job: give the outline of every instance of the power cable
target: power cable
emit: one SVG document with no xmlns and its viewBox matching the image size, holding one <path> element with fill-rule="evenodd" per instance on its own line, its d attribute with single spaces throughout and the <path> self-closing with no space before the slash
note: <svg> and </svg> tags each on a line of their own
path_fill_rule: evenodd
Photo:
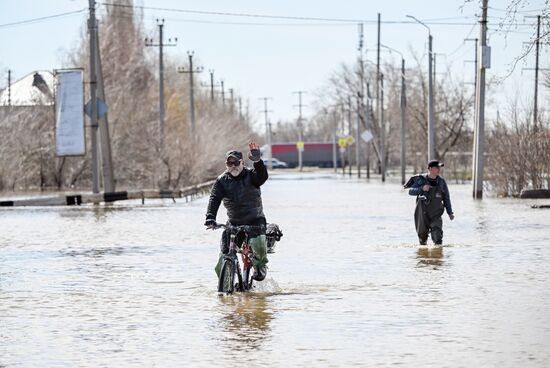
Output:
<svg viewBox="0 0 550 368">
<path fill-rule="evenodd" d="M 87 10 L 87 8 L 83 8 L 83 9 L 75 11 L 57 14 L 52 15 L 43 17 L 36 18 L 19 21 L 10 23 L 0 24 L 0 28 L 19 25 L 23 24 L 34 23 L 38 22 L 57 18 L 67 16 L 78 14 L 83 12 Z"/>
</svg>

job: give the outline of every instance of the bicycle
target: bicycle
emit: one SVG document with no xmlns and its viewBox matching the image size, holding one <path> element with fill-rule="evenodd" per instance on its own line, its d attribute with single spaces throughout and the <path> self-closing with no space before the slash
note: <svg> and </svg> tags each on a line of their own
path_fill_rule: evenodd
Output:
<svg viewBox="0 0 550 368">
<path fill-rule="evenodd" d="M 253 255 L 252 249 L 248 242 L 249 233 L 253 230 L 262 229 L 262 226 L 252 226 L 248 225 L 236 226 L 220 224 L 215 224 L 214 229 L 223 228 L 230 233 L 229 252 L 224 256 L 218 282 L 218 292 L 232 293 L 234 291 L 246 292 L 252 288 L 253 284 L 252 274 L 253 262 L 252 263 Z M 244 238 L 240 248 L 236 243 L 236 237 L 239 232 L 244 232 Z M 241 253 L 243 265 L 241 269 L 237 253 Z M 238 278 L 235 280 L 235 275 Z"/>
</svg>

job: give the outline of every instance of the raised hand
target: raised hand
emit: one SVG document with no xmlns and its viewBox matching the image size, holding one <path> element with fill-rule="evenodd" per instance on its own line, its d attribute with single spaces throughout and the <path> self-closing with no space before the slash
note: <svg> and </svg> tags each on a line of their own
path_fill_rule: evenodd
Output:
<svg viewBox="0 0 550 368">
<path fill-rule="evenodd" d="M 255 142 L 250 142 L 249 145 L 250 152 L 248 158 L 254 162 L 258 162 L 261 158 L 260 151 L 260 146 Z"/>
</svg>

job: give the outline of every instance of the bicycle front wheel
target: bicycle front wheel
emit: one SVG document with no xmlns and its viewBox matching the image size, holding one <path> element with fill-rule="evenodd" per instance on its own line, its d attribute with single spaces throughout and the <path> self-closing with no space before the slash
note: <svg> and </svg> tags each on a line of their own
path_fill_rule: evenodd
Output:
<svg viewBox="0 0 550 368">
<path fill-rule="evenodd" d="M 243 291 L 247 291 L 251 289 L 252 285 L 251 270 L 250 266 L 249 268 L 244 269 L 242 279 Z"/>
<path fill-rule="evenodd" d="M 225 259 L 219 277 L 218 288 L 218 292 L 232 293 L 234 290 L 234 286 L 235 266 L 233 260 Z"/>
</svg>

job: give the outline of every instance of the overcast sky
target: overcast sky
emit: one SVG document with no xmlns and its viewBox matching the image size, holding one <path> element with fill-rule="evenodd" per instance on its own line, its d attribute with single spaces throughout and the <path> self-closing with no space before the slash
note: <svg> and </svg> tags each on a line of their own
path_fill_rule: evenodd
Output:
<svg viewBox="0 0 550 368">
<path fill-rule="evenodd" d="M 377 12 L 382 15 L 381 42 L 403 52 L 407 60 L 412 63 L 411 49 L 419 55 L 424 55 L 427 45 L 427 30 L 418 23 L 411 24 L 405 15 L 410 14 L 428 23 L 434 38 L 434 50 L 438 54 L 437 70 L 444 72 L 449 66 L 456 81 L 473 82 L 473 65 L 463 62 L 474 58 L 473 43 L 464 43 L 463 39 L 479 37 L 476 14 L 480 13 L 478 1 L 466 3 L 462 0 L 399 1 L 331 0 L 281 0 L 273 1 L 235 0 L 231 1 L 213 0 L 197 2 L 178 0 L 142 0 L 135 3 L 147 7 L 168 8 L 173 10 L 144 9 L 145 26 L 153 36 L 157 18 L 165 18 L 165 37 L 179 37 L 178 47 L 166 48 L 166 54 L 186 60 L 186 50 L 193 50 L 204 70 L 215 69 L 216 78 L 224 78 L 227 88 L 233 88 L 251 102 L 251 112 L 258 114 L 258 124 L 262 123 L 260 97 L 271 96 L 272 121 L 296 118 L 297 97 L 292 91 L 303 90 L 308 92 L 304 97 L 304 104 L 324 85 L 329 75 L 343 62 L 353 62 L 357 56 L 358 33 L 356 20 L 364 21 L 365 43 L 368 59 L 375 61 Z M 11 68 L 14 81 L 35 70 L 61 68 L 63 56 L 78 40 L 86 23 L 88 2 L 84 0 L 0 0 L 0 86 L 6 86 L 7 70 Z M 489 43 L 492 47 L 492 65 L 487 78 L 506 75 L 515 56 L 521 53 L 522 44 L 530 39 L 535 25 L 515 26 L 510 33 L 495 32 L 509 1 L 489 0 Z M 534 72 L 521 69 L 534 66 L 534 56 L 529 56 L 517 66 L 516 70 L 503 86 L 492 90 L 490 97 L 503 109 L 504 102 L 520 91 L 524 101 L 531 99 L 534 82 Z M 191 13 L 174 10 L 190 10 L 247 14 L 342 19 L 351 21 L 334 21 L 283 19 Z M 536 15 L 544 5 L 544 0 L 531 1 L 528 8 L 523 9 L 519 21 L 534 24 L 535 20 L 522 15 Z M 10 23 L 70 12 L 74 13 L 30 23 L 14 24 Z M 542 67 L 549 67 L 548 50 L 543 48 L 541 56 Z M 383 52 L 382 56 L 385 60 L 399 62 L 398 56 Z M 549 90 L 541 86 L 541 99 L 548 98 Z M 307 106 L 303 111 L 306 118 L 309 112 Z M 203 73 L 202 78 L 206 81 L 209 74 Z"/>
</svg>

